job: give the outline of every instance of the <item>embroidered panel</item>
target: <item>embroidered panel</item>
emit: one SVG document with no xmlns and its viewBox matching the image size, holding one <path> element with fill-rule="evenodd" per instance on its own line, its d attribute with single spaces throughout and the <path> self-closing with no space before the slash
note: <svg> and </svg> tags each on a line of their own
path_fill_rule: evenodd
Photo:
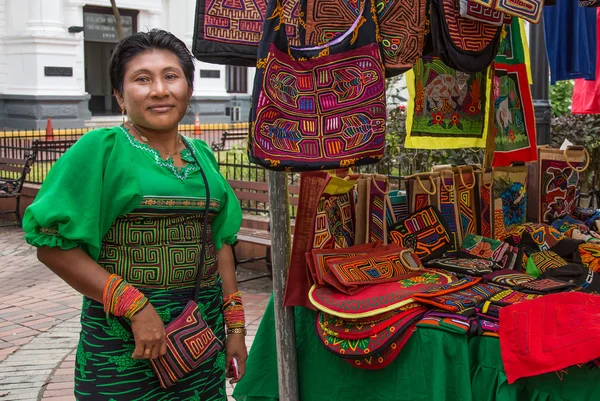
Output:
<svg viewBox="0 0 600 401">
<path fill-rule="evenodd" d="M 387 328 L 371 336 L 364 338 L 354 340 L 342 339 L 329 334 L 328 332 L 322 329 L 317 319 L 316 325 L 318 337 L 326 348 L 328 350 L 341 357 L 351 359 L 360 359 L 381 352 L 409 327 L 421 318 L 428 309 L 424 307 L 412 309 L 403 313 L 401 318 Z"/>
<path fill-rule="evenodd" d="M 495 262 L 483 259 L 467 258 L 440 258 L 434 259 L 426 263 L 428 267 L 442 268 L 453 272 L 477 276 L 481 276 L 485 274 L 490 273 L 499 266 Z"/>
<path fill-rule="evenodd" d="M 548 294 L 551 293 L 564 291 L 568 289 L 576 287 L 576 285 L 572 283 L 558 280 L 550 278 L 539 278 L 520 285 L 517 289 L 524 291 L 532 291 L 536 293 Z"/>
<path fill-rule="evenodd" d="M 345 359 L 346 362 L 351 364 L 356 367 L 369 370 L 383 369 L 393 362 L 412 335 L 416 330 L 415 323 L 414 323 L 406 329 L 398 338 L 382 351 L 366 358 L 350 360 Z"/>
<path fill-rule="evenodd" d="M 415 302 L 410 298 L 414 293 L 421 292 L 447 283 L 456 280 L 455 276 L 449 273 L 424 269 L 424 270 L 406 275 L 397 282 L 386 283 L 373 286 L 367 286 L 364 290 L 352 295 L 345 294 L 328 287 L 319 287 L 313 286 L 309 292 L 309 300 L 317 309 L 332 315 L 346 319 L 359 319 L 378 315 Z"/>
<path fill-rule="evenodd" d="M 567 262 L 553 251 L 542 251 L 533 253 L 529 256 L 528 263 L 528 272 L 529 274 L 530 265 L 533 270 L 537 271 L 537 275 L 538 275 L 546 271 L 546 270 L 561 267 L 567 265 Z"/>
<path fill-rule="evenodd" d="M 369 221 L 368 228 L 369 242 L 378 242 L 385 243 L 384 238 L 387 234 L 384 230 L 384 222 L 388 208 L 386 194 L 389 183 L 387 177 L 384 179 L 378 179 L 377 176 L 372 176 L 370 181 L 369 208 Z M 387 230 L 387 220 L 385 227 Z"/>
<path fill-rule="evenodd" d="M 490 298 L 491 302 L 505 306 L 515 304 L 521 302 L 527 301 L 541 297 L 543 295 L 537 294 L 528 294 L 510 289 L 506 289 Z"/>
<path fill-rule="evenodd" d="M 353 198 L 350 193 L 338 195 L 332 195 L 324 193 L 318 204 L 314 227 L 314 237 L 312 247 L 314 249 L 334 249 L 351 247 L 354 243 L 354 225 Z"/>
<path fill-rule="evenodd" d="M 502 291 L 505 288 L 492 284 L 484 284 L 480 283 L 462 290 L 446 294 L 439 295 L 434 297 L 425 297 L 415 296 L 414 298 L 417 302 L 430 304 L 438 308 L 455 312 L 463 312 L 476 306 L 480 303 L 490 298 L 494 295 Z"/>
<path fill-rule="evenodd" d="M 483 184 L 479 186 L 480 224 L 480 233 L 482 237 L 492 238 L 493 234 L 492 229 L 491 197 L 492 199 L 491 193 L 492 185 Z"/>
<path fill-rule="evenodd" d="M 332 249 L 313 249 L 307 256 L 307 258 L 312 258 L 315 274 L 316 282 L 320 285 L 326 285 L 324 279 L 329 270 L 328 262 L 335 259 L 345 259 L 360 255 L 366 255 L 370 252 L 374 251 L 377 246 L 380 246 L 376 243 L 370 243 L 346 248 L 334 250 Z"/>
<path fill-rule="evenodd" d="M 450 177 L 442 175 L 440 179 L 444 181 L 444 185 L 440 185 L 439 189 L 440 193 L 440 212 L 445 222 L 448 229 L 448 232 L 451 238 L 451 245 L 447 252 L 454 252 L 458 250 L 462 241 L 456 204 L 454 187 L 455 185 L 453 177 Z"/>
<path fill-rule="evenodd" d="M 497 263 L 501 261 L 505 254 L 509 251 L 510 245 L 502 241 L 497 240 L 471 234 L 466 236 L 465 237 L 461 247 L 461 251 L 475 257 L 492 261 Z"/>
<path fill-rule="evenodd" d="M 546 251 L 551 249 L 561 241 L 565 239 L 564 235 L 552 227 L 545 224 L 529 223 L 525 223 L 516 227 L 506 235 L 506 240 L 516 245 L 520 245 L 521 246 L 530 243 L 540 251 Z"/>
<path fill-rule="evenodd" d="M 203 31 L 205 40 L 241 45 L 258 46 L 260 41 L 267 9 L 267 0 L 199 0 L 198 7 L 205 11 L 199 16 L 203 18 Z M 286 31 L 291 40 L 298 44 L 297 30 L 299 13 L 297 0 L 281 0 L 283 5 L 284 17 L 286 24 Z"/>
<path fill-rule="evenodd" d="M 476 3 L 470 0 L 460 0 L 459 4 L 460 8 L 460 16 L 463 18 L 470 19 L 484 23 L 500 26 L 504 23 L 504 14 L 498 11 L 484 6 L 478 3 Z"/>
<path fill-rule="evenodd" d="M 576 202 L 578 195 L 578 188 L 580 181 L 580 174 L 562 161 L 550 160 L 544 160 L 540 161 L 541 175 L 541 191 L 542 195 L 541 204 L 541 217 L 543 222 L 550 223 L 555 220 L 571 214 L 576 206 Z M 580 168 L 582 163 L 570 162 L 575 167 Z"/>
<path fill-rule="evenodd" d="M 251 131 L 251 152 L 252 160 L 269 168 L 282 170 L 287 167 L 296 171 L 331 168 L 348 167 L 357 164 L 374 163 L 382 157 L 385 143 L 385 125 L 386 117 L 384 73 L 377 44 L 368 45 L 341 54 L 322 57 L 316 65 L 313 60 L 302 62 L 295 61 L 271 44 L 264 66 L 264 72 L 255 89 L 255 116 Z"/>
<path fill-rule="evenodd" d="M 394 226 L 389 232 L 389 239 L 404 248 L 409 248 L 413 249 L 418 257 L 423 261 L 435 258 L 441 256 L 451 245 L 451 239 L 443 218 L 434 207 L 429 206 L 414 213 Z"/>
<path fill-rule="evenodd" d="M 415 293 L 413 297 L 426 298 L 434 298 L 438 296 L 455 292 L 459 291 L 472 286 L 481 281 L 480 277 L 466 276 L 455 281 L 421 292 Z"/>
<path fill-rule="evenodd" d="M 187 197 L 170 197 L 148 196 L 144 196 L 140 204 L 136 209 L 136 211 L 159 211 L 173 213 L 194 213 L 203 212 L 206 208 L 206 199 Z M 219 199 L 211 199 L 209 207 L 211 213 L 215 213 L 219 211 L 221 207 Z"/>
<path fill-rule="evenodd" d="M 485 139 L 487 132 L 487 123 L 486 112 L 490 91 L 488 71 L 470 74 L 452 69 L 436 58 L 422 58 L 416 63 L 414 69 L 406 75 L 412 100 L 409 104 L 409 118 L 407 122 L 408 135 L 406 141 L 406 146 L 412 148 L 434 149 L 442 148 L 485 147 Z"/>
<path fill-rule="evenodd" d="M 494 168 L 493 197 L 493 211 L 494 215 L 493 234 L 493 238 L 504 240 L 508 231 L 525 222 L 527 213 L 527 167 L 514 166 L 516 167 Z"/>
<path fill-rule="evenodd" d="M 470 0 L 482 5 L 515 17 L 521 18 L 535 24 L 539 23 L 541 17 L 543 5 L 544 4 L 543 0 Z"/>
<path fill-rule="evenodd" d="M 197 273 L 202 275 L 203 285 L 212 285 L 216 280 L 216 249 L 212 240 L 212 231 L 209 226 L 207 235 L 210 241 L 206 246 L 204 265 L 199 272 L 199 262 L 202 245 L 202 214 L 174 215 L 157 214 L 147 213 L 131 213 L 116 220 L 103 239 L 98 263 L 110 273 L 116 274 L 135 286 L 146 288 L 167 288 L 194 287 Z"/>
<path fill-rule="evenodd" d="M 497 38 L 499 27 L 488 23 L 460 17 L 459 2 L 452 0 L 440 0 L 443 6 L 445 20 L 451 41 L 458 49 L 468 52 L 481 52 L 487 49 Z"/>
<path fill-rule="evenodd" d="M 405 218 L 409 215 L 408 208 L 408 203 L 406 193 L 398 191 L 392 191 L 389 196 L 392 212 L 394 216 L 394 220 L 388 219 L 388 226 L 390 226 L 397 221 Z"/>
<path fill-rule="evenodd" d="M 476 203 L 474 185 L 475 187 L 475 178 L 473 174 L 473 182 L 466 185 L 463 185 L 460 179 L 457 180 L 457 196 L 460 218 L 462 236 L 464 236 L 477 233 L 477 227 L 476 210 L 475 201 Z"/>
<path fill-rule="evenodd" d="M 410 69 L 420 56 L 424 45 L 426 17 L 426 0 L 408 0 L 404 1 L 392 0 L 377 0 L 377 14 L 379 25 L 380 42 L 386 69 L 392 70 L 392 75 Z M 325 44 L 338 37 L 348 29 L 359 15 L 363 0 L 336 0 L 320 1 L 304 0 L 306 11 L 306 44 Z"/>
<path fill-rule="evenodd" d="M 528 162 L 537 159 L 535 137 L 535 118 L 530 88 L 527 78 L 526 68 L 524 64 L 513 65 L 503 64 L 496 64 L 493 88 L 494 119 L 495 143 L 494 166 L 504 166 L 516 161 Z"/>
<path fill-rule="evenodd" d="M 526 274 L 516 272 L 516 271 L 507 268 L 507 269 L 500 270 L 486 275 L 482 278 L 486 281 L 506 286 L 511 287 L 517 286 L 533 280 L 534 278 Z"/>
</svg>

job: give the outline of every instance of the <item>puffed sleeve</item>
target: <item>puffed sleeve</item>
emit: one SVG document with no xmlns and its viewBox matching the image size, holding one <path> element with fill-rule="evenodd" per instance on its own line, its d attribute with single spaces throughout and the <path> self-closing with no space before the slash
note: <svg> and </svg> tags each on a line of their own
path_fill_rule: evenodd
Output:
<svg viewBox="0 0 600 401">
<path fill-rule="evenodd" d="M 207 177 L 210 182 L 214 182 L 214 185 L 211 183 L 211 188 L 216 187 L 223 188 L 220 197 L 220 202 L 221 206 L 217 215 L 213 221 L 212 229 L 213 235 L 213 239 L 216 249 L 221 249 L 223 244 L 233 245 L 237 238 L 237 234 L 241 226 L 242 220 L 242 212 L 239 201 L 231 187 L 221 173 L 218 164 L 212 151 L 208 145 L 203 141 L 199 140 L 194 141 L 196 149 L 200 151 L 203 159 L 213 167 L 212 171 L 215 179 L 211 179 Z M 213 197 L 211 192 L 211 199 Z"/>
<path fill-rule="evenodd" d="M 141 202 L 141 191 L 138 183 L 128 167 L 131 163 L 129 144 L 123 141 L 124 137 L 117 127 L 112 129 L 102 129 L 88 132 L 70 148 L 53 166 L 47 175 L 41 188 L 33 203 L 26 209 L 23 221 L 26 242 L 37 247 L 58 247 L 65 250 L 77 247 L 84 249 L 94 260 L 98 260 L 102 239 L 118 216 L 131 210 Z"/>
</svg>

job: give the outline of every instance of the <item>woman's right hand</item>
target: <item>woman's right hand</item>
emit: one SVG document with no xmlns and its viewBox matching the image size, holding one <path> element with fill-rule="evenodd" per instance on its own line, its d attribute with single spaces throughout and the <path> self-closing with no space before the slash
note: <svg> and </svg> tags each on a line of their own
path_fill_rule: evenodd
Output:
<svg viewBox="0 0 600 401">
<path fill-rule="evenodd" d="M 166 339 L 165 327 L 162 320 L 152 305 L 149 302 L 144 308 L 133 316 L 131 320 L 131 327 L 133 332 L 135 343 L 135 349 L 132 355 L 133 359 L 154 359 L 166 354 L 167 350 L 165 339 Z"/>
</svg>

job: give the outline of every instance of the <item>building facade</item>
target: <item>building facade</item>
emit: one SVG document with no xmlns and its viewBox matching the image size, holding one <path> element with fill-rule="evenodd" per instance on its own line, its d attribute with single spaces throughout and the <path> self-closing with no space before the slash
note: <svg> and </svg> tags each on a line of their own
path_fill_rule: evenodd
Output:
<svg viewBox="0 0 600 401">
<path fill-rule="evenodd" d="M 111 90 L 108 72 L 110 54 L 118 41 L 110 0 L 0 0 L 0 129 L 43 129 L 50 117 L 55 128 L 67 128 L 99 125 L 120 119 L 120 111 Z M 193 123 L 196 113 L 202 123 L 222 123 L 234 121 L 247 121 L 254 72 L 252 68 L 227 66 L 196 62 L 196 74 L 191 113 L 185 117 L 184 123 Z M 162 28 L 174 33 L 191 47 L 194 25 L 196 0 L 115 0 L 121 12 L 121 20 L 125 35 L 154 28 Z"/>
</svg>

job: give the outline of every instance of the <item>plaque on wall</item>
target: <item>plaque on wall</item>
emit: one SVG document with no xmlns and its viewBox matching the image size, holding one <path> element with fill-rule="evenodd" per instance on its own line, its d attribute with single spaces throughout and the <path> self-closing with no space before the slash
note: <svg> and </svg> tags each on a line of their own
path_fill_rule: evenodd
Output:
<svg viewBox="0 0 600 401">
<path fill-rule="evenodd" d="M 116 24 L 114 15 L 89 12 L 84 12 L 84 39 L 87 41 L 111 43 L 117 43 L 119 40 L 117 32 Z M 133 16 L 121 15 L 120 17 L 124 35 L 126 37 L 133 33 Z"/>
<path fill-rule="evenodd" d="M 73 68 L 71 67 L 46 66 L 45 66 L 44 69 L 44 75 L 48 77 L 72 77 L 73 75 Z"/>
</svg>

